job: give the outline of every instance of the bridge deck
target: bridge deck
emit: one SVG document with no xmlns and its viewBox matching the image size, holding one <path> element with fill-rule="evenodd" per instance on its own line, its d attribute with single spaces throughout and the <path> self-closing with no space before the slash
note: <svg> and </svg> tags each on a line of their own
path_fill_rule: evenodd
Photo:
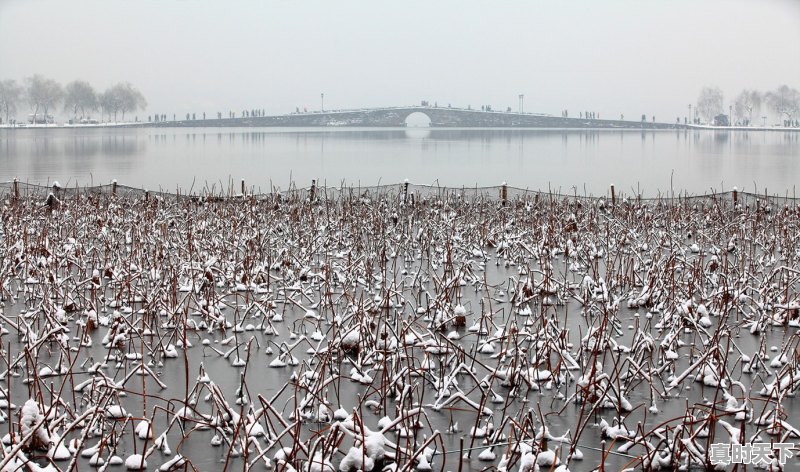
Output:
<svg viewBox="0 0 800 472">
<path fill-rule="evenodd" d="M 317 111 L 258 117 L 249 117 L 195 120 L 168 121 L 153 123 L 140 123 L 139 126 L 218 127 L 248 127 L 267 126 L 302 127 L 335 126 L 390 127 L 402 127 L 406 125 L 406 119 L 413 113 L 421 113 L 430 118 L 430 127 L 466 127 L 555 128 L 579 129 L 584 128 L 634 129 L 683 129 L 687 127 L 683 124 L 634 121 L 558 117 L 539 113 L 522 113 L 502 111 L 488 111 L 463 108 L 423 106 L 401 106 L 391 107 Z"/>
</svg>

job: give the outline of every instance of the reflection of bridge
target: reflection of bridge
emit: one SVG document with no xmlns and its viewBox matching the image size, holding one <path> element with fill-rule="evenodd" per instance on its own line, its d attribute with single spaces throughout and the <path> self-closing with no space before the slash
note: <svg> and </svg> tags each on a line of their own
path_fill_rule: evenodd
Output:
<svg viewBox="0 0 800 472">
<path fill-rule="evenodd" d="M 680 124 L 557 117 L 543 114 L 485 111 L 460 108 L 421 106 L 410 106 L 347 110 L 322 111 L 258 117 L 173 121 L 143 124 L 144 126 L 185 127 L 247 127 L 268 126 L 299 127 L 339 126 L 388 127 L 406 127 L 406 120 L 411 114 L 418 113 L 425 114 L 430 121 L 430 127 L 522 127 L 563 128 L 660 129 L 685 128 Z"/>
</svg>

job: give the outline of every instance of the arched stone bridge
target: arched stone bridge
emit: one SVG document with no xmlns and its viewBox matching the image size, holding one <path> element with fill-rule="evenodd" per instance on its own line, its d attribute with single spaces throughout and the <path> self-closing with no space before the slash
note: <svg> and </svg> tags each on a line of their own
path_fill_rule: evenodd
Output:
<svg viewBox="0 0 800 472">
<path fill-rule="evenodd" d="M 572 118 L 557 117 L 543 114 L 485 111 L 459 108 L 424 106 L 411 106 L 363 109 L 323 111 L 259 117 L 172 121 L 153 123 L 144 123 L 145 126 L 224 127 L 247 127 L 270 126 L 293 127 L 343 126 L 352 127 L 406 127 L 406 120 L 412 113 L 421 113 L 429 118 L 431 127 L 520 127 L 543 128 L 570 128 L 667 129 L 684 128 L 683 124 L 657 123 L 652 122 Z"/>
</svg>

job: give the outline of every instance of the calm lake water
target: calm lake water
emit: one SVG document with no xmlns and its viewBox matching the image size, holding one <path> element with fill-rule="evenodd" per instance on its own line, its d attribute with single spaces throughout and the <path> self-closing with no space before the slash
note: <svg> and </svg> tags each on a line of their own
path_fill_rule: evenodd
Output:
<svg viewBox="0 0 800 472">
<path fill-rule="evenodd" d="M 574 186 L 596 194 L 604 192 L 611 181 L 624 190 L 639 185 L 647 195 L 669 189 L 672 176 L 674 188 L 699 193 L 715 189 L 767 187 L 772 193 L 793 193 L 800 156 L 798 133 L 760 133 L 736 134 L 690 131 L 641 132 L 508 130 L 309 129 L 95 130 L 0 130 L 0 179 L 47 183 L 57 179 L 64 185 L 105 183 L 114 178 L 125 184 L 150 188 L 198 187 L 243 178 L 250 184 L 267 189 L 271 182 L 285 188 L 291 178 L 301 186 L 316 178 L 337 186 L 341 182 L 367 184 L 400 182 L 405 178 L 418 183 L 439 182 L 446 185 L 495 185 L 503 180 L 520 187 L 569 190 Z M 152 377 L 140 377 L 125 386 L 131 394 L 118 400 L 129 413 L 145 416 L 157 405 L 174 413 L 186 395 L 187 381 L 194 382 L 202 366 L 228 399 L 236 398 L 242 371 L 213 350 L 228 351 L 230 336 L 255 339 L 247 381 L 251 399 L 260 394 L 274 402 L 288 418 L 293 390 L 280 391 L 303 366 L 268 367 L 295 338 L 309 316 L 308 307 L 321 305 L 322 284 L 308 281 L 309 299 L 289 304 L 286 293 L 294 293 L 276 282 L 260 295 L 279 302 L 282 319 L 273 333 L 264 331 L 266 316 L 245 313 L 254 293 L 235 291 L 235 273 L 229 284 L 219 287 L 218 296 L 230 305 L 225 319 L 255 328 L 243 332 L 202 329 L 192 332 L 187 357 L 154 364 L 155 375 L 168 384 L 162 391 Z M 578 403 L 554 401 L 558 392 L 568 397 L 577 390 L 574 383 L 550 388 L 545 383 L 542 389 L 527 389 L 506 404 L 488 402 L 494 424 L 525 410 L 545 411 L 554 434 L 575 433 L 582 409 Z M 651 390 L 636 382 L 626 394 L 636 409 L 626 416 L 629 428 L 641 421 L 646 430 L 683 415 L 688 406 L 718 401 L 721 390 L 693 381 L 658 399 L 658 414 L 649 412 Z M 479 460 L 483 441 L 473 441 L 469 433 L 479 415 L 461 407 L 429 412 L 430 426 L 416 436 L 460 424 L 456 432 L 445 433 L 441 443 L 449 454 L 435 457 L 434 470 L 456 470 L 462 440 L 476 448 L 464 471 L 483 471 L 491 462 Z M 415 248 L 406 261 L 401 253 L 394 279 L 407 293 L 398 315 L 411 320 L 423 293 L 436 290 L 436 278 L 444 278 L 444 267 L 430 269 L 431 258 Z M 466 327 L 482 321 L 486 300 L 497 327 L 537 318 L 520 315 L 509 301 L 467 283 L 457 296 L 470 309 Z M 190 458 L 199 470 L 223 470 L 227 460 L 227 447 L 210 447 L 215 430 L 195 431 L 187 442 L 177 426 L 169 432 L 169 444 Z M 767 359 L 794 348 L 796 330 L 771 325 L 760 337 L 736 330 L 736 347 L 749 356 L 771 346 Z M 613 422 L 616 413 L 607 409 L 588 420 L 579 445 L 586 457 L 571 470 L 590 470 L 601 461 L 599 418 Z M 483 269 L 473 256 L 459 261 L 467 266 L 476 265 L 487 286 L 499 289 L 521 275 L 520 266 L 504 264 L 494 248 Z M 543 309 L 564 320 L 577 353 L 593 317 L 581 315 L 582 305 L 570 299 L 563 305 Z M 41 285 L 21 276 L 8 287 L 16 298 L 0 302 L 6 317 L 17 317 L 31 311 L 33 288 Z M 325 393 L 333 408 L 340 405 L 348 412 L 359 402 L 367 387 L 346 379 Z M 621 307 L 616 343 L 632 346 L 641 310 Z M 756 392 L 775 377 L 763 372 L 744 376 L 753 413 L 765 412 L 766 400 Z M 123 292 L 120 281 L 102 280 L 100 316 L 112 315 Z M 692 330 L 678 333 L 684 346 L 674 371 L 682 372 L 692 363 L 698 339 Z M 64 396 L 76 404 L 75 383 L 91 379 L 80 358 L 80 371 L 52 379 L 65 385 Z M 342 311 L 349 300 L 373 300 L 378 291 L 354 284 L 345 299 L 343 284 L 337 288 Z M 105 258 L 130 268 L 132 243 L 106 245 Z M 10 375 L 22 377 L 8 384 L 9 397 L 19 404 L 30 395 L 23 367 Z M 588 272 L 567 272 L 567 256 L 553 254 L 558 279 L 578 285 Z M 118 381 L 138 366 L 138 362 L 122 357 L 127 345 L 106 371 Z M 102 342 L 106 328 L 93 332 L 93 345 L 85 349 L 95 363 L 111 352 Z M 395 415 L 397 403 L 389 399 L 382 411 L 359 411 L 366 424 L 375 428 L 382 415 Z M 142 449 L 146 443 L 127 434 L 117 449 L 122 458 Z M 702 235 L 719 246 L 728 242 L 728 231 L 741 231 L 732 224 Z M 604 463 L 609 471 L 631 466 L 633 457 L 614 452 Z M 348 266 L 351 248 L 331 257 L 328 245 L 317 245 L 316 263 L 329 256 Z M 800 423 L 798 398 L 787 397 L 784 404 L 789 423 Z M 426 268 L 437 277 L 416 291 L 405 286 Z M 458 328 L 463 350 L 473 353 L 479 342 L 465 327 Z M 426 382 L 420 382 L 420 404 L 433 404 L 436 392 Z M 9 335 L 6 340 L 13 353 L 25 352 L 26 337 Z M 55 349 L 50 357 L 37 358 L 37 367 L 60 365 L 61 355 Z M 86 278 L 99 263 L 96 255 L 68 284 Z M 458 384 L 476 399 L 477 380 L 465 375 Z M 475 355 L 483 366 L 501 365 L 494 353 L 482 352 Z M 541 258 L 526 254 L 520 260 L 540 275 Z M 159 434 L 167 429 L 169 416 L 160 409 L 154 427 Z M 146 277 L 136 277 L 137 290 L 154 294 L 158 284 L 147 285 Z M 326 426 L 311 421 L 302 428 L 305 439 Z M 146 298 L 125 301 L 132 314 L 145 307 Z M 734 262 L 748 261 L 752 252 L 725 252 Z M 688 253 L 686 268 L 701 263 L 706 254 Z M 156 453 L 148 458 L 152 469 L 172 457 Z M 426 357 L 423 344 L 409 349 L 413 360 Z M 300 362 L 312 362 L 304 344 L 295 351 Z M 665 334 L 645 320 L 648 332 L 660 342 Z M 354 246 L 346 236 L 337 243 L 372 250 L 372 242 Z M 244 460 L 235 458 L 228 470 L 244 470 Z M 204 392 L 199 403 L 204 413 L 212 410 Z M 800 459 L 794 457 L 785 470 L 800 470 Z M 290 248 L 294 241 L 282 235 L 274 238 Z M 431 371 L 440 372 L 446 363 L 432 355 L 437 364 Z M 191 305 L 191 319 L 202 320 L 201 312 Z M 69 234 L 67 230 L 49 232 L 55 240 Z M 90 220 L 89 238 L 96 237 L 95 218 Z M 191 270 L 191 265 L 177 259 L 173 266 Z M 327 336 L 334 336 L 327 321 L 320 325 Z M 163 397 L 140 401 L 146 391 Z M 119 218 L 123 225 L 137 225 L 133 218 Z M 228 232 L 207 231 L 206 239 Z M 616 369 L 611 355 L 604 368 Z M 217 247 L 200 237 L 201 246 Z M 428 321 L 418 317 L 421 332 Z M 238 252 L 237 245 L 218 244 Z M 33 219 L 48 218 L 38 211 Z M 158 238 L 140 238 L 153 244 Z M 149 226 L 135 234 L 150 233 Z M 89 469 L 86 457 L 79 464 Z M 786 290 L 796 294 L 796 284 Z M 481 368 L 481 377 L 492 370 Z M 111 231 L 120 238 L 124 231 Z M 603 264 L 597 273 L 607 273 Z"/>
<path fill-rule="evenodd" d="M 646 196 L 674 190 L 698 194 L 714 190 L 745 189 L 792 195 L 800 172 L 800 132 L 637 131 L 481 129 L 245 128 L 143 129 L 40 129 L 0 130 L 0 181 L 19 180 L 45 184 L 54 180 L 68 186 L 107 183 L 113 179 L 133 187 L 170 190 L 219 186 L 245 179 L 248 185 L 267 192 L 271 184 L 285 189 L 291 181 L 304 188 L 314 179 L 332 186 L 402 182 L 406 178 L 417 184 L 437 183 L 448 186 L 493 186 L 505 181 L 515 187 L 598 194 L 605 193 L 611 182 L 626 193 L 638 189 Z"/>
</svg>

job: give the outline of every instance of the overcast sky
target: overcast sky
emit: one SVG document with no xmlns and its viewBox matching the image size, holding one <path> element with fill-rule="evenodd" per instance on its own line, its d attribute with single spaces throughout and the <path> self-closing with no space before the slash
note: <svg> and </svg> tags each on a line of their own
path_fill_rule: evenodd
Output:
<svg viewBox="0 0 800 472">
<path fill-rule="evenodd" d="M 22 79 L 38 72 L 64 83 L 80 77 L 100 89 L 119 81 L 130 81 L 149 100 L 148 113 L 214 112 L 259 107 L 272 114 L 294 111 L 295 106 L 319 109 L 320 93 L 325 93 L 325 109 L 413 104 L 425 99 L 455 106 L 490 104 L 496 108 L 517 107 L 517 94 L 524 93 L 525 111 L 559 114 L 565 108 L 575 115 L 584 110 L 598 111 L 602 117 L 654 115 L 663 122 L 685 115 L 703 85 L 717 85 L 724 91 L 727 105 L 742 88 L 771 89 L 783 83 L 800 89 L 800 0 L 542 1 L 479 2 L 475 1 L 229 1 L 0 0 L 0 79 Z"/>
</svg>

